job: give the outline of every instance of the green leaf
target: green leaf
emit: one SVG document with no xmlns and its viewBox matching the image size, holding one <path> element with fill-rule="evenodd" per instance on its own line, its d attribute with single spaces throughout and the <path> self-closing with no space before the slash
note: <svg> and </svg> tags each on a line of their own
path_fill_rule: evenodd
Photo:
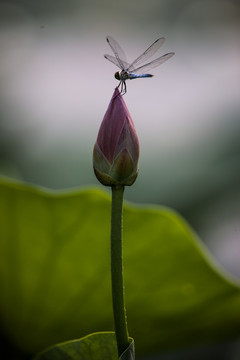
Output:
<svg viewBox="0 0 240 360">
<path fill-rule="evenodd" d="M 34 360 L 106 360 L 118 360 L 117 347 L 116 345 L 115 334 L 114 332 L 104 332 L 92 334 L 80 339 L 65 342 L 52 347 L 41 353 L 34 358 Z"/>
<path fill-rule="evenodd" d="M 113 329 L 110 280 L 110 195 L 98 189 L 86 189 L 81 191 L 63 192 L 53 192 L 17 183 L 1 180 L 0 187 L 0 311 L 1 326 L 9 340 L 26 353 L 34 354 L 55 343 L 81 337 L 93 332 Z M 166 349 L 225 340 L 237 337 L 240 332 L 240 287 L 217 266 L 195 234 L 181 217 L 173 211 L 167 208 L 126 204 L 124 208 L 124 269 L 126 298 L 129 332 L 135 339 L 137 354 L 154 353 Z"/>
<path fill-rule="evenodd" d="M 53 346 L 37 355 L 33 360 L 117 360 L 134 360 L 134 343 L 132 338 L 131 343 L 121 356 L 120 359 L 118 358 L 118 354 L 116 340 L 114 332 L 100 332 L 98 333 L 94 333 L 80 339 L 69 341 Z"/>
</svg>

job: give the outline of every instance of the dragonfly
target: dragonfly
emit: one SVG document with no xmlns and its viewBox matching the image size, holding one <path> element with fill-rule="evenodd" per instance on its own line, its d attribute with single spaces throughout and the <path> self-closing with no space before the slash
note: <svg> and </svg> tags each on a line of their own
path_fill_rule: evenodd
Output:
<svg viewBox="0 0 240 360">
<path fill-rule="evenodd" d="M 127 62 L 125 54 L 122 48 L 116 40 L 112 36 L 107 36 L 106 39 L 115 56 L 105 54 L 104 57 L 108 60 L 113 63 L 121 70 L 115 73 L 115 78 L 120 81 L 118 87 L 120 87 L 120 93 L 123 95 L 127 93 L 126 80 L 131 80 L 139 78 L 146 78 L 154 76 L 146 72 L 158 66 L 166 61 L 172 57 L 175 53 L 173 52 L 167 53 L 149 62 L 142 65 L 144 61 L 145 62 L 156 53 L 159 48 L 164 44 L 165 38 L 161 37 L 154 42 L 139 56 L 130 64 Z"/>
</svg>

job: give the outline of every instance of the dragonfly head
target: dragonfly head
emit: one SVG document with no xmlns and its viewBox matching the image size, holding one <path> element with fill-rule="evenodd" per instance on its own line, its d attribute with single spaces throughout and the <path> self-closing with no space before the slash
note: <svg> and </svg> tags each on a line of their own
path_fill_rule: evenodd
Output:
<svg viewBox="0 0 240 360">
<path fill-rule="evenodd" d="M 120 80 L 120 72 L 116 72 L 114 76 L 117 80 Z"/>
</svg>

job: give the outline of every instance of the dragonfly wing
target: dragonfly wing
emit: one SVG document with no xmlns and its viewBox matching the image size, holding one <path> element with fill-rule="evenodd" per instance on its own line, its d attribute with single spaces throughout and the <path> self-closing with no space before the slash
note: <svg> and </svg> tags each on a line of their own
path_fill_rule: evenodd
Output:
<svg viewBox="0 0 240 360">
<path fill-rule="evenodd" d="M 113 63 L 121 69 L 123 68 L 121 67 L 120 66 L 119 61 L 116 57 L 106 54 L 105 53 L 104 57 L 109 60 L 109 61 Z M 126 63 L 128 62 L 121 60 L 123 59 L 120 59 L 122 64 L 123 64 L 124 68 L 124 69 L 128 67 L 129 67 L 129 63 Z"/>
<path fill-rule="evenodd" d="M 165 40 L 165 39 L 166 38 L 162 37 L 158 39 L 149 47 L 149 48 L 136 59 L 132 62 L 127 70 L 127 71 L 134 72 L 135 72 L 135 69 L 139 67 L 139 65 L 147 60 L 154 55 L 157 50 L 161 47 Z"/>
<path fill-rule="evenodd" d="M 123 50 L 116 40 L 111 37 L 112 36 L 107 36 L 107 38 L 106 39 L 114 54 L 118 62 L 118 66 L 123 70 L 125 70 L 124 65 L 125 61 L 126 63 L 126 58 L 125 54 Z"/>
<path fill-rule="evenodd" d="M 137 68 L 132 71 L 137 74 L 142 74 L 160 65 L 166 61 L 170 58 L 176 53 L 172 52 L 170 53 L 168 53 L 148 63 Z"/>
</svg>

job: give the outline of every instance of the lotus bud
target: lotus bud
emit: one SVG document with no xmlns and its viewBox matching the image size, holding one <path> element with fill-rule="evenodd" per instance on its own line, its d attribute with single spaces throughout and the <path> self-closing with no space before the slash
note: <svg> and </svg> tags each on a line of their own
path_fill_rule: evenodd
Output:
<svg viewBox="0 0 240 360">
<path fill-rule="evenodd" d="M 139 150 L 139 142 L 135 127 L 125 103 L 117 87 L 113 95 L 103 120 L 101 124 L 96 142 L 94 146 L 93 155 L 93 165 L 95 174 L 97 178 L 102 184 L 107 186 L 122 185 L 132 185 L 136 179 L 138 172 Z"/>
</svg>

